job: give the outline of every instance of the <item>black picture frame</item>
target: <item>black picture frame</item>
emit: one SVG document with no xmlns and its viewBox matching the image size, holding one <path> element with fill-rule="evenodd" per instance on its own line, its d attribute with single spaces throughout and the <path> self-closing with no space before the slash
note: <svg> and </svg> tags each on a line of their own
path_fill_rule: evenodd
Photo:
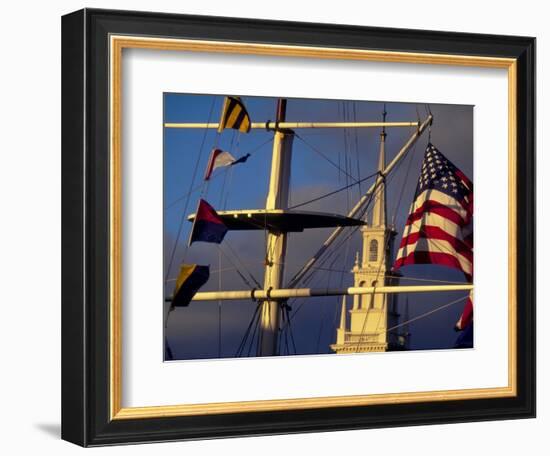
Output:
<svg viewBox="0 0 550 456">
<path fill-rule="evenodd" d="M 88 9 L 65 15 L 62 20 L 62 388 L 62 438 L 79 445 L 90 446 L 160 441 L 418 425 L 535 417 L 535 89 L 535 38 L 488 35 L 215 17 Z M 110 363 L 109 174 L 109 37 L 113 34 L 338 48 L 513 58 L 517 60 L 517 232 L 517 394 L 513 397 L 289 410 L 112 420 L 110 408 Z"/>
</svg>

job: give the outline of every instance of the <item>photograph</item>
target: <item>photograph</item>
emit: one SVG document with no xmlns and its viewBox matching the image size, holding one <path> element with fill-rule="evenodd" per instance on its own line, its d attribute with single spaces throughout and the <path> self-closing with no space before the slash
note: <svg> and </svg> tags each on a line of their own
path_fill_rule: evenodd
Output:
<svg viewBox="0 0 550 456">
<path fill-rule="evenodd" d="M 474 105 L 248 96 L 236 94 L 164 93 L 163 98 L 163 213 L 164 297 L 159 296 L 158 307 L 164 309 L 164 361 L 306 355 L 345 355 L 401 351 L 475 349 L 473 312 L 474 258 Z"/>
</svg>

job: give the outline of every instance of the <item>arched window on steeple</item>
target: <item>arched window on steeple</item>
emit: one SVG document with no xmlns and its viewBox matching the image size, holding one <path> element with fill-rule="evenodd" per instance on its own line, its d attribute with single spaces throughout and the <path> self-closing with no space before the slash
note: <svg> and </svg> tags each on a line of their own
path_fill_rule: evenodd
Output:
<svg viewBox="0 0 550 456">
<path fill-rule="evenodd" d="M 370 241 L 369 248 L 369 260 L 370 262 L 377 261 L 378 253 L 378 240 L 374 239 Z"/>
</svg>

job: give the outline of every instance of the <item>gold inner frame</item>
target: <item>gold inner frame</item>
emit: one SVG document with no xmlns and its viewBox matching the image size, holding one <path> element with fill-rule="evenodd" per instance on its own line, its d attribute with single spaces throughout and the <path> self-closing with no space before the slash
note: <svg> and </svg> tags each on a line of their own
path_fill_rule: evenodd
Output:
<svg viewBox="0 0 550 456">
<path fill-rule="evenodd" d="M 517 395 L 517 338 L 516 329 L 517 307 L 516 270 L 517 265 L 516 198 L 517 169 L 516 165 L 517 145 L 516 139 L 517 101 L 517 59 L 473 56 L 379 51 L 249 43 L 120 36 L 112 35 L 110 39 L 110 273 L 110 409 L 111 419 L 125 419 L 167 417 L 229 413 L 304 409 L 382 404 L 511 397 Z M 121 403 L 122 391 L 122 341 L 121 337 L 122 321 L 122 265 L 121 246 L 122 226 L 121 135 L 122 51 L 129 48 L 181 51 L 299 57 L 306 58 L 356 60 L 508 69 L 508 208 L 509 212 L 508 229 L 508 386 L 504 387 L 362 395 L 269 400 L 123 408 Z"/>
</svg>

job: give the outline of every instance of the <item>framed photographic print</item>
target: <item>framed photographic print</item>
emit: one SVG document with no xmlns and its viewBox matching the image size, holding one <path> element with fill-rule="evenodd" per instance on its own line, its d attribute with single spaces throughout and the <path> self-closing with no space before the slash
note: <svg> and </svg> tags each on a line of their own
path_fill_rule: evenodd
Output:
<svg viewBox="0 0 550 456">
<path fill-rule="evenodd" d="M 63 133 L 62 438 L 82 446 L 533 417 L 535 413 L 535 129 L 535 38 L 85 9 L 62 17 Z"/>
</svg>

